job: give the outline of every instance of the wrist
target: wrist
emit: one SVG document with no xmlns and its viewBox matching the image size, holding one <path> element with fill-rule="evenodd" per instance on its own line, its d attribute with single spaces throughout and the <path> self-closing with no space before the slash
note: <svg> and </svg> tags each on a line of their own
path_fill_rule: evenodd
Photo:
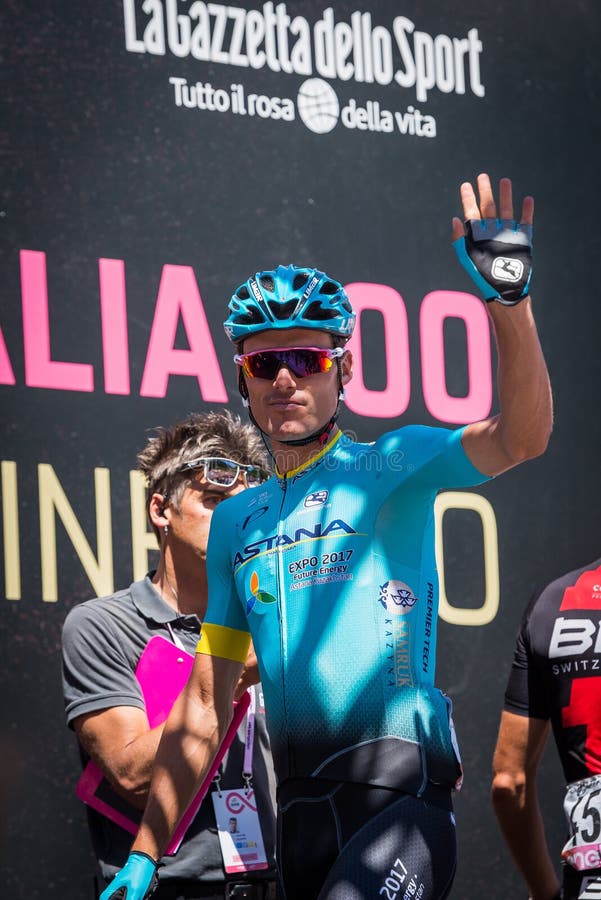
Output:
<svg viewBox="0 0 601 900">
<path fill-rule="evenodd" d="M 139 833 L 131 848 L 130 855 L 134 855 L 146 858 L 157 867 L 161 857 L 161 855 L 153 841 L 144 840 L 142 835 Z"/>
<path fill-rule="evenodd" d="M 486 303 L 486 308 L 490 316 L 494 323 L 514 322 L 521 330 L 530 326 L 534 326 L 534 316 L 532 308 L 532 303 L 530 295 L 526 295 L 518 304 L 511 306 L 502 305 L 494 300 Z"/>
<path fill-rule="evenodd" d="M 149 854 L 140 850 L 136 850 L 132 849 L 130 853 L 130 857 L 135 857 L 140 858 L 149 862 L 156 868 L 158 867 L 159 861 Z"/>
</svg>

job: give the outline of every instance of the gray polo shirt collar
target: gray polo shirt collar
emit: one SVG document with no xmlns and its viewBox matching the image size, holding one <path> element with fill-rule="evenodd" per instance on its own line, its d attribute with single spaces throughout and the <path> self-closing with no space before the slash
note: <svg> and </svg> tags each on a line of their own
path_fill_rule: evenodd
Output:
<svg viewBox="0 0 601 900">
<path fill-rule="evenodd" d="M 200 622 L 199 617 L 193 614 L 179 615 L 160 595 L 152 583 L 151 578 L 156 574 L 154 570 L 147 574 L 143 580 L 132 583 L 130 587 L 131 596 L 135 607 L 144 618 L 158 624 L 176 623 L 181 627 L 193 629 L 198 629 Z"/>
</svg>

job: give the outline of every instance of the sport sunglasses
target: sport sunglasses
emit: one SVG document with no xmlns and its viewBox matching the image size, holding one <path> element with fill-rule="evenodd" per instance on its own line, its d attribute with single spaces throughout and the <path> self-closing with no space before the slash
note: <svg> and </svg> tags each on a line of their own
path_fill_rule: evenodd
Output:
<svg viewBox="0 0 601 900">
<path fill-rule="evenodd" d="M 203 468 L 204 477 L 207 482 L 223 487 L 231 487 L 236 483 L 242 471 L 247 487 L 255 487 L 261 484 L 269 478 L 269 472 L 257 466 L 241 464 L 228 458 L 202 457 L 188 462 L 180 468 L 182 472 Z"/>
<path fill-rule="evenodd" d="M 311 375 L 328 372 L 332 367 L 335 359 L 340 358 L 345 352 L 343 348 L 326 348 L 304 347 L 302 348 L 275 348 L 267 350 L 259 350 L 244 354 L 235 354 L 234 359 L 235 363 L 240 366 L 247 377 L 274 380 L 281 367 L 285 365 L 296 378 L 303 378 Z"/>
</svg>

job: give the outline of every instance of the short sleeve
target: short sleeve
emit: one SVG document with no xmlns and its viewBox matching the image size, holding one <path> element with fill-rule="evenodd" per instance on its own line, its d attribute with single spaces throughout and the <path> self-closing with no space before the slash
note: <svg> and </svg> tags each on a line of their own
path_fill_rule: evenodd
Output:
<svg viewBox="0 0 601 900">
<path fill-rule="evenodd" d="M 132 706 L 145 710 L 145 705 L 132 663 L 127 658 L 109 616 L 103 608 L 94 606 L 99 601 L 89 601 L 72 609 L 63 624 L 62 643 L 63 688 L 67 722 L 71 726 L 74 719 L 81 715 L 117 706 Z"/>
<path fill-rule="evenodd" d="M 490 480 L 490 476 L 479 471 L 473 464 L 467 455 L 463 446 L 462 439 L 466 426 L 456 429 L 449 429 L 417 425 L 406 427 L 385 436 L 382 451 L 393 460 L 397 457 L 400 462 L 399 471 L 408 470 L 413 473 L 413 477 L 424 485 L 435 490 L 447 488 L 458 488 L 478 485 Z M 396 447 L 392 444 L 396 439 Z"/>
<path fill-rule="evenodd" d="M 232 536 L 237 533 L 235 518 L 228 506 L 236 508 L 236 504 L 228 500 L 217 507 L 212 518 L 207 551 L 208 606 L 204 621 L 198 651 L 209 654 L 244 661 L 250 640 L 249 629 L 242 603 L 237 593 L 233 573 L 231 547 Z"/>
<path fill-rule="evenodd" d="M 526 611 L 516 641 L 512 666 L 505 694 L 504 709 L 515 714 L 546 720 L 550 718 L 550 711 L 547 701 L 547 694 L 540 667 L 538 666 L 530 637 L 531 613 L 534 599 Z"/>
</svg>

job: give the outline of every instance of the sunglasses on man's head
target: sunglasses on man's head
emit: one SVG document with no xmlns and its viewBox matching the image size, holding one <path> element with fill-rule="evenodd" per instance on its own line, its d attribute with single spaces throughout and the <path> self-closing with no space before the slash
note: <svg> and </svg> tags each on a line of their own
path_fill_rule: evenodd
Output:
<svg viewBox="0 0 601 900">
<path fill-rule="evenodd" d="M 296 378 L 301 378 L 320 373 L 326 373 L 332 368 L 335 359 L 340 358 L 344 353 L 344 348 L 326 348 L 304 347 L 302 348 L 276 348 L 265 350 L 259 350 L 244 354 L 238 354 L 234 356 L 235 363 L 241 367 L 247 377 L 274 380 L 281 367 L 285 365 Z"/>
<path fill-rule="evenodd" d="M 204 477 L 207 482 L 224 487 L 232 487 L 237 481 L 239 476 L 242 472 L 248 488 L 260 485 L 269 478 L 269 472 L 257 466 L 241 464 L 227 458 L 203 457 L 194 459 L 183 465 L 180 471 L 189 471 L 203 468 Z"/>
</svg>

